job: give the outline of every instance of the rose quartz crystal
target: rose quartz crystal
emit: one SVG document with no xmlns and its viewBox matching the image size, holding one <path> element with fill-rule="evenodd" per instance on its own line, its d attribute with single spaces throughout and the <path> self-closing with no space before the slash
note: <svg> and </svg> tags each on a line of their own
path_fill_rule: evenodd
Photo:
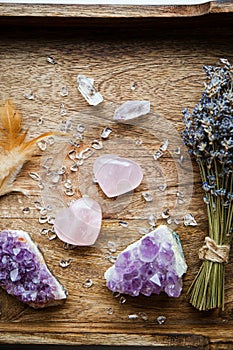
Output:
<svg viewBox="0 0 233 350">
<path fill-rule="evenodd" d="M 141 168 L 138 164 L 133 161 L 129 159 L 123 158 L 116 155 L 107 154 L 97 158 L 94 164 L 94 175 L 98 183 L 102 190 L 109 198 L 121 195 L 130 191 L 138 187 L 141 182 L 143 177 L 143 173 Z"/>
<path fill-rule="evenodd" d="M 54 228 L 57 235 L 61 240 L 65 242 L 73 245 L 84 246 L 88 246 L 94 244 L 100 232 L 102 219 L 102 213 L 100 205 L 95 201 L 88 197 L 83 197 L 71 204 L 69 208 L 62 209 L 57 215 L 54 222 Z"/>
</svg>

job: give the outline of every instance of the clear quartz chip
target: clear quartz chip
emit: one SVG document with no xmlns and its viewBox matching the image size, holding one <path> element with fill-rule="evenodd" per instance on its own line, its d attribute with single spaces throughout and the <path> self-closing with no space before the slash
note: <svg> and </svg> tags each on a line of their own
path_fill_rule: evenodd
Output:
<svg viewBox="0 0 233 350">
<path fill-rule="evenodd" d="M 85 126 L 82 124 L 78 124 L 77 129 L 77 130 L 79 133 L 83 133 L 85 130 Z"/>
<path fill-rule="evenodd" d="M 167 184 L 163 184 L 164 185 L 161 185 L 157 188 L 162 192 L 164 192 L 167 188 Z"/>
<path fill-rule="evenodd" d="M 125 228 L 128 227 L 128 222 L 120 220 L 119 223 L 121 226 Z"/>
<path fill-rule="evenodd" d="M 87 279 L 83 282 L 82 286 L 85 288 L 90 288 L 93 284 L 93 283 L 92 279 Z"/>
<path fill-rule="evenodd" d="M 79 168 L 79 165 L 76 163 L 75 163 L 71 166 L 70 167 L 70 171 L 73 172 L 77 172 Z"/>
<path fill-rule="evenodd" d="M 77 79 L 78 85 L 78 89 L 81 94 L 89 104 L 95 106 L 102 102 L 104 100 L 103 99 L 102 95 L 98 92 L 94 86 L 94 80 L 86 77 L 85 75 L 78 75 Z"/>
<path fill-rule="evenodd" d="M 128 319 L 133 320 L 137 320 L 139 318 L 138 314 L 129 314 L 128 317 Z"/>
<path fill-rule="evenodd" d="M 46 140 L 41 140 L 37 142 L 37 146 L 38 146 L 40 150 L 45 151 L 47 148 L 47 144 Z"/>
<path fill-rule="evenodd" d="M 64 192 L 67 196 L 73 196 L 74 194 L 74 192 L 72 188 L 66 188 Z"/>
<path fill-rule="evenodd" d="M 164 219 L 168 219 L 170 217 L 169 210 L 170 209 L 168 209 L 164 210 L 161 214 L 162 218 Z"/>
<path fill-rule="evenodd" d="M 163 153 L 164 152 L 167 150 L 169 143 L 168 139 L 166 139 L 160 147 L 160 149 Z"/>
<path fill-rule="evenodd" d="M 191 213 L 189 213 L 185 215 L 184 218 L 184 225 L 187 226 L 197 226 L 197 223 L 195 219 Z"/>
<path fill-rule="evenodd" d="M 157 150 L 157 152 L 156 150 L 153 156 L 154 160 L 158 160 L 163 154 L 161 150 Z"/>
<path fill-rule="evenodd" d="M 102 132 L 100 136 L 101 136 L 102 139 L 107 139 L 112 132 L 112 129 L 108 127 L 105 127 Z"/>
<path fill-rule="evenodd" d="M 55 65 L 57 63 L 55 59 L 51 56 L 48 56 L 46 60 L 47 60 L 47 62 L 53 65 Z"/>
<path fill-rule="evenodd" d="M 29 100 L 34 100 L 34 96 L 32 92 L 27 92 L 29 93 L 24 93 L 24 97 Z"/>
<path fill-rule="evenodd" d="M 26 208 L 23 208 L 22 212 L 25 214 L 29 214 L 30 212 L 30 208 L 28 207 L 24 207 Z"/>
<path fill-rule="evenodd" d="M 156 218 L 154 214 L 150 214 L 148 217 L 148 223 L 149 225 L 154 227 L 155 225 L 156 227 Z"/>
<path fill-rule="evenodd" d="M 41 181 L 41 178 L 39 174 L 35 172 L 30 172 L 29 175 L 33 180 L 37 181 Z"/>
<path fill-rule="evenodd" d="M 59 266 L 63 268 L 67 268 L 70 264 L 72 260 L 73 259 L 69 259 L 67 260 L 61 259 L 59 263 Z"/>
<path fill-rule="evenodd" d="M 124 103 L 117 108 L 114 113 L 113 120 L 119 121 L 125 121 L 140 117 L 149 113 L 150 113 L 150 101 L 144 101 L 136 100 L 134 101 L 128 101 Z"/>
<path fill-rule="evenodd" d="M 72 188 L 72 181 L 69 179 L 67 179 L 64 183 L 64 187 L 68 189 Z"/>
<path fill-rule="evenodd" d="M 137 85 L 136 81 L 135 83 L 134 81 L 131 85 L 130 90 L 133 91 L 136 89 Z"/>
<path fill-rule="evenodd" d="M 116 246 L 115 242 L 109 241 L 108 244 L 108 249 L 111 253 L 115 253 L 117 249 L 116 250 Z"/>
<path fill-rule="evenodd" d="M 88 159 L 90 157 L 94 154 L 94 152 L 91 148 L 87 148 L 83 150 L 80 152 L 80 157 L 83 159 Z"/>
<path fill-rule="evenodd" d="M 64 97 L 68 96 L 68 87 L 65 85 L 66 86 L 62 86 L 60 92 L 60 94 L 63 98 Z"/>
<path fill-rule="evenodd" d="M 61 116 L 63 116 L 67 114 L 67 113 L 64 103 L 61 103 L 60 108 L 60 112 Z M 66 131 L 68 130 L 63 130 Z"/>
<path fill-rule="evenodd" d="M 46 216 L 41 216 L 39 219 L 39 223 L 42 224 L 47 223 L 48 219 L 48 217 Z"/>
<path fill-rule="evenodd" d="M 160 325 L 165 323 L 166 319 L 166 317 L 164 316 L 158 316 L 157 319 L 157 323 L 160 324 Z"/>
<path fill-rule="evenodd" d="M 49 136 L 47 139 L 49 145 L 53 145 L 55 142 L 55 138 L 53 136 Z"/>
<path fill-rule="evenodd" d="M 112 315 L 113 314 L 113 310 L 110 306 L 108 309 L 107 307 L 107 311 L 106 309 L 108 315 Z"/>
<path fill-rule="evenodd" d="M 39 118 L 38 120 L 37 118 L 36 125 L 37 126 L 39 126 L 43 124 L 43 118 Z"/>
<path fill-rule="evenodd" d="M 102 141 L 97 140 L 93 140 L 91 144 L 91 147 L 95 149 L 95 150 L 99 150 L 103 148 L 103 144 Z"/>
<path fill-rule="evenodd" d="M 142 194 L 141 194 L 143 198 L 146 202 L 152 202 L 153 200 L 153 199 L 152 195 L 148 192 L 142 192 Z"/>
</svg>

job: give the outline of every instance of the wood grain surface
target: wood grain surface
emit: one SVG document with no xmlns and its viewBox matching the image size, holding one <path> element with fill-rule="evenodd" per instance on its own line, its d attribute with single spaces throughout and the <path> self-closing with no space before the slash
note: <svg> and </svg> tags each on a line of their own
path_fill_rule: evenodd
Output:
<svg viewBox="0 0 233 350">
<path fill-rule="evenodd" d="M 171 30 L 168 23 L 160 30 L 156 21 L 143 31 L 143 26 L 129 26 L 120 28 L 114 21 L 111 28 L 76 28 L 1 27 L 0 38 L 0 99 L 12 98 L 22 110 L 24 128 L 29 128 L 29 138 L 47 130 L 58 130 L 61 122 L 70 118 L 74 128 L 79 122 L 86 126 L 83 148 L 90 145 L 91 140 L 98 138 L 103 127 L 110 126 L 114 130 L 108 141 L 104 141 L 104 150 L 97 151 L 83 166 L 77 175 L 66 174 L 75 184 L 75 198 L 86 193 L 98 199 L 103 207 L 104 217 L 101 233 L 94 247 L 78 247 L 72 250 L 65 250 L 62 242 L 57 239 L 51 241 L 40 233 L 42 228 L 49 226 L 38 224 L 40 214 L 33 204 L 37 200 L 50 201 L 53 193 L 57 210 L 71 199 L 63 194 L 63 183 L 48 193 L 40 190 L 28 174 L 32 171 L 40 172 L 43 161 L 55 150 L 56 164 L 69 163 L 63 154 L 56 151 L 56 145 L 49 146 L 46 155 L 41 152 L 26 164 L 17 180 L 18 185 L 30 191 L 30 195 L 10 194 L 0 199 L 0 228 L 24 229 L 29 232 L 40 247 L 50 268 L 69 291 L 69 298 L 64 306 L 36 311 L 22 304 L 1 290 L 0 343 L 90 345 L 114 345 L 193 346 L 203 349 L 231 349 L 233 345 L 233 289 L 232 256 L 226 268 L 226 298 L 225 311 L 197 312 L 186 300 L 185 294 L 200 265 L 197 253 L 208 231 L 205 207 L 202 201 L 202 192 L 198 170 L 195 163 L 190 163 L 186 151 L 182 148 L 185 161 L 181 165 L 174 155 L 174 148 L 180 140 L 179 135 L 183 127 L 181 120 L 183 107 L 193 108 L 201 94 L 204 79 L 203 64 L 218 64 L 219 58 L 225 57 L 233 62 L 232 15 L 219 15 L 214 21 L 197 19 L 187 26 L 187 22 L 177 22 L 177 30 L 173 21 Z M 180 298 L 172 299 L 163 295 L 148 297 L 126 297 L 126 303 L 122 304 L 106 289 L 103 274 L 111 264 L 106 258 L 108 241 L 115 241 L 118 252 L 140 237 L 137 231 L 138 227 L 148 227 L 147 216 L 151 213 L 159 214 L 164 209 L 170 208 L 174 216 L 180 217 L 185 212 L 192 212 L 198 223 L 198 227 L 185 227 L 182 223 L 173 227 L 179 233 L 189 269 L 184 277 L 184 289 Z M 95 156 L 112 152 L 135 159 L 142 165 L 145 177 L 138 189 L 130 196 L 107 201 L 96 185 L 92 184 L 92 166 Z M 152 114 L 131 125 L 120 125 L 113 123 L 111 119 L 114 108 L 125 100 L 147 99 L 151 101 Z M 77 74 L 84 74 L 95 79 L 96 85 L 105 98 L 104 103 L 97 108 L 89 107 L 76 89 Z M 157 162 L 153 160 L 153 153 L 167 136 L 170 142 L 169 150 Z M 146 205 L 141 196 L 141 191 L 150 191 L 156 194 L 152 203 Z M 176 193 L 181 187 L 186 194 L 184 205 L 176 206 Z M 127 315 L 144 312 L 148 319 L 131 321 Z M 60 259 L 72 259 L 70 266 L 63 270 L 59 265 Z M 166 192 L 156 192 L 158 185 L 166 181 L 168 185 Z M 68 85 L 69 95 L 65 97 L 60 96 L 60 87 Z M 87 290 L 82 284 L 88 278 L 93 279 L 93 286 Z M 34 92 L 35 100 L 24 99 L 24 92 Z M 155 319 L 161 315 L 166 316 L 166 322 L 160 326 Z M 52 66 L 45 60 L 49 56 L 55 57 L 57 64 Z M 64 117 L 60 113 L 61 102 L 68 112 Z M 123 229 L 118 220 L 128 221 L 128 227 Z M 22 213 L 25 207 L 31 208 L 29 214 Z M 43 118 L 43 123 L 37 127 L 38 118 Z M 142 140 L 142 145 L 136 145 L 136 140 Z M 159 223 L 165 223 L 159 216 Z M 137 87 L 131 89 L 133 82 Z"/>
</svg>

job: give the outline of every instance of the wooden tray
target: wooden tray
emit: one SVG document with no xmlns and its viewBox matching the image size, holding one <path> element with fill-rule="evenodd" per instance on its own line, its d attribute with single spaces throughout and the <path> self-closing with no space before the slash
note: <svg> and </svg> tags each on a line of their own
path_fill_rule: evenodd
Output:
<svg viewBox="0 0 233 350">
<path fill-rule="evenodd" d="M 55 129 L 63 119 L 88 108 L 76 88 L 76 78 L 79 73 L 95 78 L 96 84 L 108 103 L 119 104 L 126 100 L 147 99 L 151 101 L 152 110 L 161 115 L 180 132 L 183 127 L 181 120 L 181 111 L 183 107 L 193 108 L 203 89 L 204 74 L 201 65 L 217 64 L 222 56 L 233 62 L 233 22 L 232 5 L 213 2 L 205 12 L 224 12 L 189 18 L 169 18 L 171 11 L 162 14 L 168 18 L 158 18 L 153 12 L 146 13 L 147 8 L 132 8 L 132 13 L 124 8 L 117 8 L 115 19 L 109 19 L 112 15 L 110 8 L 105 20 L 105 8 L 98 7 L 88 8 L 83 7 L 78 16 L 74 13 L 74 20 L 66 7 L 0 5 L 1 21 L 0 64 L 0 99 L 12 98 L 22 110 L 25 128 L 29 128 L 29 135 L 36 135 L 43 131 Z M 181 238 L 189 269 L 184 278 L 184 291 L 179 299 L 169 299 L 165 295 L 133 298 L 127 297 L 126 303 L 122 304 L 106 289 L 103 273 L 111 265 L 105 258 L 107 241 L 114 240 L 119 251 L 138 238 L 137 227 L 147 225 L 145 215 L 140 215 L 140 201 L 134 203 L 137 214 L 125 208 L 104 218 L 102 230 L 97 246 L 66 251 L 58 239 L 50 241 L 39 233 L 42 227 L 38 222 L 39 214 L 33 203 L 42 195 L 36 184 L 27 174 L 31 171 L 39 171 L 42 154 L 26 164 L 17 180 L 20 185 L 31 192 L 29 198 L 19 194 L 11 194 L 0 199 L 1 228 L 26 229 L 43 250 L 48 265 L 70 292 L 65 306 L 36 311 L 21 304 L 1 290 L 0 343 L 76 345 L 126 345 L 186 347 L 191 346 L 202 349 L 231 349 L 233 345 L 232 338 L 233 289 L 232 258 L 226 268 L 226 298 L 225 311 L 217 310 L 206 312 L 198 312 L 187 302 L 185 294 L 200 265 L 197 253 L 208 231 L 205 207 L 202 201 L 202 191 L 197 167 L 193 163 L 194 183 L 193 195 L 188 210 L 192 212 L 198 222 L 198 227 L 186 229 L 182 224 L 175 227 Z M 114 133 L 117 140 L 117 153 L 128 155 L 123 136 L 130 140 L 142 138 L 149 155 L 159 145 L 152 135 L 145 137 L 140 128 L 127 128 L 115 126 Z M 166 168 L 166 176 L 171 179 L 173 172 L 173 161 L 168 153 L 161 161 Z M 148 319 L 131 321 L 127 315 L 144 312 Z M 58 93 L 62 84 L 69 86 L 69 96 L 64 98 Z M 66 269 L 59 267 L 59 260 L 72 258 L 70 266 Z M 25 99 L 23 94 L 32 89 L 36 98 L 32 101 Z M 86 278 L 91 278 L 95 284 L 86 290 L 82 285 Z M 95 138 L 104 124 L 90 131 L 90 139 Z M 161 315 L 166 316 L 166 322 L 160 326 L 155 320 Z M 60 111 L 61 102 L 65 104 L 67 115 L 61 118 Z M 45 59 L 53 55 L 58 65 L 50 65 Z M 81 122 L 90 124 L 91 116 L 84 113 Z M 169 185 L 172 194 L 177 191 L 175 179 Z M 184 14 L 183 8 L 172 9 L 174 15 Z M 119 220 L 129 221 L 128 227 L 124 228 L 119 225 Z M 143 164 L 150 169 L 151 159 L 148 155 Z M 147 189 L 144 182 L 134 194 Z M 167 198 L 168 208 L 174 199 L 171 194 Z M 37 127 L 36 120 L 43 117 L 43 124 Z M 30 207 L 30 213 L 23 214 L 24 207 Z M 137 83 L 135 90 L 131 89 L 132 83 Z M 153 171 L 149 177 L 153 181 Z M 155 12 L 161 9 L 153 8 Z"/>
</svg>

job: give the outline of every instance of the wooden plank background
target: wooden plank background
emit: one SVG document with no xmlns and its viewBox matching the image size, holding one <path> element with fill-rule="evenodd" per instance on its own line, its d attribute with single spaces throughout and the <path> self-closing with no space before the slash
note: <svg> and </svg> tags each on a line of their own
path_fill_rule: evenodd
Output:
<svg viewBox="0 0 233 350">
<path fill-rule="evenodd" d="M 20 194 L 11 194 L 0 199 L 0 224 L 2 228 L 23 229 L 31 233 L 43 252 L 48 265 L 69 291 L 69 298 L 64 306 L 36 311 L 20 303 L 1 290 L 0 295 L 1 304 L 0 343 L 18 343 L 87 345 L 91 344 L 106 345 L 141 345 L 194 346 L 205 349 L 221 349 L 232 348 L 233 281 L 232 258 L 226 268 L 226 298 L 225 311 L 217 310 L 206 312 L 198 312 L 187 302 L 185 294 L 200 265 L 197 254 L 208 231 L 205 207 L 202 201 L 202 192 L 197 167 L 193 163 L 194 184 L 191 202 L 186 210 L 192 212 L 198 223 L 198 227 L 185 227 L 181 224 L 175 227 L 180 236 L 189 268 L 184 278 L 184 291 L 179 299 L 169 299 L 164 295 L 132 298 L 126 296 L 127 302 L 122 304 L 106 289 L 103 274 L 111 264 L 105 257 L 107 241 L 116 242 L 118 252 L 140 237 L 137 231 L 138 226 L 147 226 L 146 218 L 149 213 L 158 211 L 161 200 L 159 196 L 147 208 L 141 197 L 141 192 L 148 189 L 158 180 L 154 172 L 153 152 L 162 142 L 148 131 L 148 119 L 142 120 L 139 125 L 125 126 L 114 124 L 111 120 L 112 107 L 127 100 L 150 99 L 153 112 L 175 128 L 178 133 L 182 130 L 181 111 L 183 107 L 193 108 L 203 89 L 204 74 L 202 64 L 217 64 L 221 56 L 233 61 L 232 14 L 179 21 L 165 22 L 123 22 L 114 21 L 108 26 L 85 26 L 50 28 L 37 26 L 33 27 L 17 26 L 13 27 L 3 26 L 0 35 L 0 99 L 12 98 L 22 110 L 24 128 L 28 128 L 31 137 L 48 130 L 56 130 L 62 121 L 70 117 L 76 124 L 79 120 L 87 127 L 85 145 L 98 136 L 104 126 L 109 125 L 114 129 L 102 152 L 112 152 L 138 159 L 145 170 L 146 178 L 125 205 L 120 203 L 120 209 L 105 199 L 101 192 L 94 193 L 104 205 L 104 218 L 100 237 L 94 247 L 79 247 L 73 250 L 65 250 L 62 243 L 57 239 L 50 241 L 39 233 L 42 227 L 38 222 L 39 214 L 34 205 L 34 201 L 40 199 L 41 193 L 36 184 L 27 174 L 31 171 L 40 171 L 43 154 L 37 156 L 24 167 L 17 181 L 19 185 L 30 191 L 28 198 Z M 87 105 L 76 89 L 76 78 L 79 73 L 95 78 L 96 84 L 106 100 L 99 111 L 106 110 L 101 115 Z M 174 206 L 174 199 L 177 188 L 177 163 L 168 151 L 158 162 L 168 183 L 164 204 L 167 208 Z M 91 178 L 91 158 L 74 181 L 78 191 L 88 188 L 85 184 L 86 173 Z M 146 313 L 148 320 L 129 320 L 128 315 L 139 312 Z M 72 258 L 70 266 L 66 269 L 59 267 L 59 260 Z M 61 97 L 59 92 L 62 85 L 68 85 L 69 93 L 68 97 Z M 95 284 L 86 290 L 82 285 L 86 278 L 91 278 Z M 33 91 L 35 98 L 32 102 L 23 96 L 29 89 Z M 167 316 L 165 324 L 159 326 L 155 320 L 161 315 Z M 61 102 L 65 104 L 67 115 L 63 117 L 59 114 Z M 58 63 L 54 66 L 45 61 L 48 56 L 53 56 Z M 130 223 L 127 228 L 119 226 L 119 220 L 126 220 Z M 190 184 L 185 173 L 183 186 L 184 190 Z M 41 127 L 36 125 L 38 118 L 44 118 Z M 134 145 L 137 138 L 143 141 L 141 146 Z M 30 207 L 30 213 L 23 214 L 24 207 Z M 137 83 L 135 90 L 131 90 L 132 83 Z M 61 205 L 58 198 L 57 207 Z M 110 307 L 114 313 L 109 314 Z"/>
</svg>

